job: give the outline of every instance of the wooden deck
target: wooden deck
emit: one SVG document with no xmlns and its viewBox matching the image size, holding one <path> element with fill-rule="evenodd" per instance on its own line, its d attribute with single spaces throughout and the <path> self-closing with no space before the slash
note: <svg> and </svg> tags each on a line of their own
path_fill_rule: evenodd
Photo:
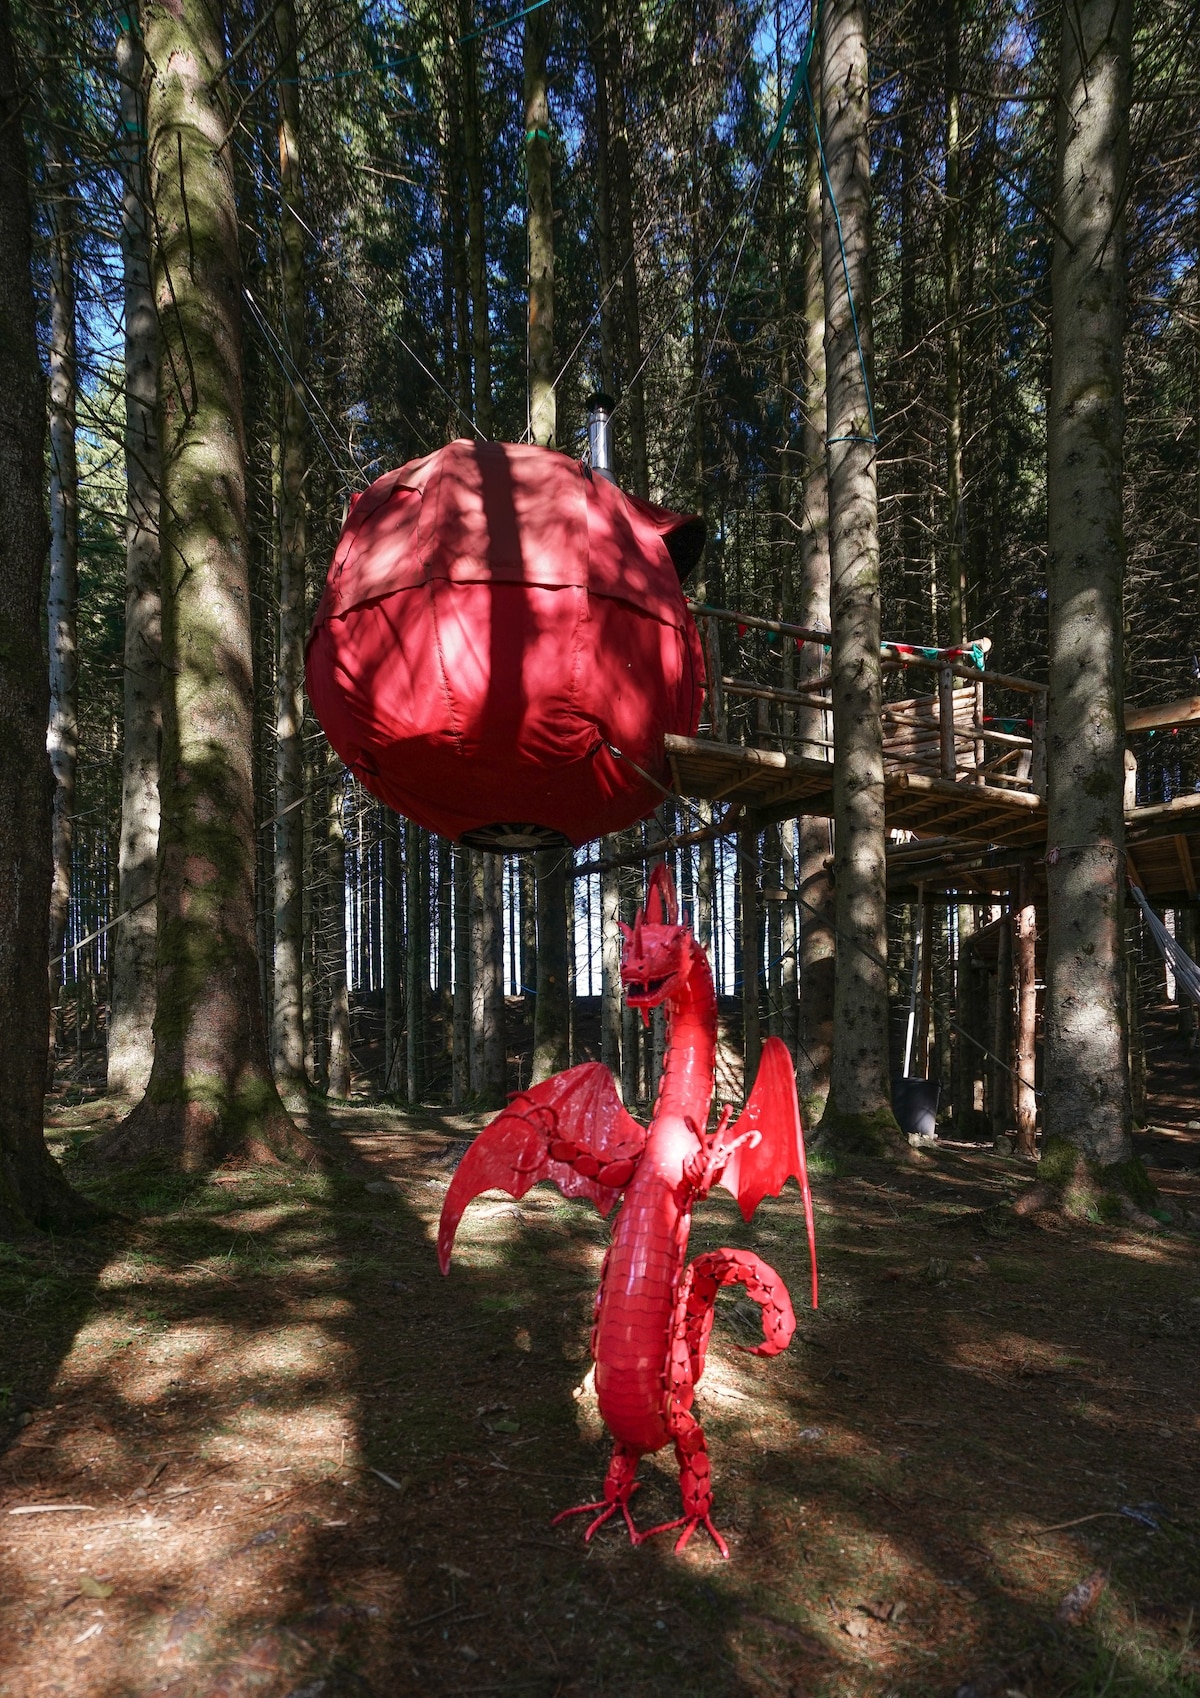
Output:
<svg viewBox="0 0 1200 1698">
<path fill-rule="evenodd" d="M 1012 893 L 1023 863 L 1043 890 L 1047 831 L 1045 768 L 1046 685 L 982 668 L 990 643 L 982 638 L 974 650 L 918 650 L 890 642 L 880 649 L 886 690 L 926 680 L 926 693 L 883 701 L 882 725 L 889 892 L 902 900 L 924 894 L 977 902 Z M 695 603 L 711 684 L 706 691 L 707 736 L 665 738 L 665 754 L 677 795 L 726 805 L 751 830 L 796 816 L 833 816 L 831 676 L 823 664 L 816 676 L 798 678 L 791 639 L 827 649 L 829 633 Z M 1167 906 L 1196 900 L 1200 886 L 1200 792 L 1157 805 L 1125 807 L 1129 873 L 1154 901 Z M 1200 723 L 1200 696 L 1127 708 L 1125 729 L 1130 737 Z"/>
</svg>

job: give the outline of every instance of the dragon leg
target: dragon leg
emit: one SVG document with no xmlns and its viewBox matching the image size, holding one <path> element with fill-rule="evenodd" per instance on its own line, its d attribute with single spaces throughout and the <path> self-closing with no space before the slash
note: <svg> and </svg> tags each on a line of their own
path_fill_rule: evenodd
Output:
<svg viewBox="0 0 1200 1698">
<path fill-rule="evenodd" d="M 695 1385 L 702 1376 L 718 1290 L 728 1284 L 741 1284 L 762 1310 L 764 1342 L 748 1353 L 771 1356 L 788 1347 L 796 1323 L 788 1294 L 778 1274 L 749 1251 L 721 1249 L 698 1256 L 685 1271 L 680 1289 L 680 1303 L 669 1363 L 671 1401 L 670 1424 L 679 1470 L 684 1515 L 645 1532 L 642 1539 L 680 1527 L 682 1531 L 675 1549 L 682 1550 L 698 1526 L 703 1525 L 724 1557 L 729 1556 L 727 1544 L 712 1522 L 711 1470 L 702 1428 L 691 1411 Z"/>
<path fill-rule="evenodd" d="M 564 1510 L 553 1518 L 553 1526 L 574 1515 L 598 1510 L 602 1512 L 590 1523 L 585 1535 L 585 1543 L 589 1541 L 598 1528 L 620 1509 L 624 1517 L 633 1545 L 640 1544 L 642 1537 L 634 1526 L 628 1506 L 631 1495 L 637 1488 L 634 1478 L 641 1453 L 617 1441 L 614 1446 L 604 1485 L 604 1497 L 600 1500 Z"/>
<path fill-rule="evenodd" d="M 680 1517 L 650 1529 L 640 1535 L 639 1543 L 661 1532 L 682 1529 L 675 1546 L 677 1553 L 685 1548 L 696 1528 L 702 1525 L 709 1533 L 722 1557 L 728 1559 L 728 1546 L 711 1519 L 712 1502 L 711 1469 L 703 1429 L 690 1410 L 676 1407 L 672 1411 L 670 1423 L 679 1470 L 683 1513 Z"/>
</svg>

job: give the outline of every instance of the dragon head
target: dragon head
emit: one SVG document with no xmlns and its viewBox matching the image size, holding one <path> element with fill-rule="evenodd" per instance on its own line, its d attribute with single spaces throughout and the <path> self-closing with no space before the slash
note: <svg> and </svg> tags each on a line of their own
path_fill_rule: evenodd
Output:
<svg viewBox="0 0 1200 1698">
<path fill-rule="evenodd" d="M 678 903 L 670 871 L 664 862 L 654 867 L 649 881 L 644 908 L 638 913 L 633 928 L 622 923 L 621 929 L 625 939 L 621 963 L 621 977 L 628 1006 L 645 1012 L 666 1002 L 681 985 L 691 966 L 690 931 L 678 923 Z"/>
</svg>

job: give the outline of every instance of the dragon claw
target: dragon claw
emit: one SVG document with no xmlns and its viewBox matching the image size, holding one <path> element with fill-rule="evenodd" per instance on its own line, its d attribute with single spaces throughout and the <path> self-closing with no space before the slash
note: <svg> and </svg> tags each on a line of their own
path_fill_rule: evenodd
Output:
<svg viewBox="0 0 1200 1698">
<path fill-rule="evenodd" d="M 683 1528 L 674 1548 L 677 1553 L 682 1552 L 698 1527 L 703 1526 L 712 1538 L 721 1557 L 727 1561 L 730 1553 L 726 1542 L 708 1514 L 681 1517 L 664 1523 L 641 1534 L 638 1540 L 639 1544 L 660 1533 Z"/>
<path fill-rule="evenodd" d="M 575 1515 L 589 1513 L 596 1510 L 601 1512 L 589 1525 L 584 1536 L 585 1544 L 590 1542 L 596 1531 L 612 1517 L 618 1509 L 622 1512 L 633 1546 L 640 1544 L 645 1536 L 638 1532 L 632 1520 L 626 1499 L 615 1499 L 598 1500 L 563 1510 L 553 1517 L 550 1525 L 555 1526 Z M 629 1495 L 639 1487 L 635 1485 L 630 1488 Z"/>
</svg>

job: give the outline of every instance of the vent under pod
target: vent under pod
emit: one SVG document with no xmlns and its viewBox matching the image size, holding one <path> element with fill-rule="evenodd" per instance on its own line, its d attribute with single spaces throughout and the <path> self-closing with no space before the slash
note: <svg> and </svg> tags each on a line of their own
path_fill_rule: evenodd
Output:
<svg viewBox="0 0 1200 1698">
<path fill-rule="evenodd" d="M 495 823 L 462 833 L 459 840 L 464 846 L 485 852 L 502 854 L 547 849 L 571 849 L 571 844 L 565 836 L 549 827 L 531 823 Z"/>
</svg>

